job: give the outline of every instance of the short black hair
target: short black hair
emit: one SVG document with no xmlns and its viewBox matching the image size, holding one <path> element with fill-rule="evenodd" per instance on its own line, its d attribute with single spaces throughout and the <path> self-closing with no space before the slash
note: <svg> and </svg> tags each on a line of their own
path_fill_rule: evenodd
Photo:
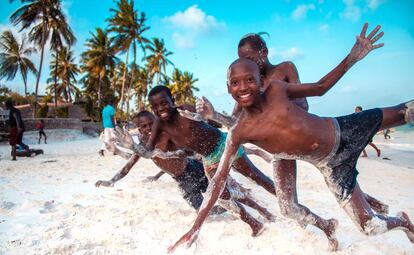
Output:
<svg viewBox="0 0 414 255">
<path fill-rule="evenodd" d="M 144 111 L 141 111 L 134 115 L 132 118 L 133 119 L 144 117 L 147 117 L 154 118 L 154 115 L 150 112 L 146 110 L 142 110 Z"/>
<path fill-rule="evenodd" d="M 360 110 L 361 111 L 364 109 L 360 106 L 356 106 L 355 108 Z"/>
<path fill-rule="evenodd" d="M 8 107 L 13 107 L 13 102 L 11 98 L 7 98 L 5 102 L 5 106 Z"/>
<path fill-rule="evenodd" d="M 238 48 L 240 48 L 247 44 L 251 46 L 254 50 L 259 51 L 267 48 L 266 44 L 264 40 L 261 36 L 260 33 L 249 33 L 242 37 L 243 38 L 239 41 Z"/>
<path fill-rule="evenodd" d="M 162 85 L 158 85 L 158 86 L 153 87 L 148 94 L 148 98 L 149 98 L 164 91 L 167 95 L 168 96 L 172 99 L 173 99 L 173 97 L 171 91 L 168 87 Z"/>
</svg>

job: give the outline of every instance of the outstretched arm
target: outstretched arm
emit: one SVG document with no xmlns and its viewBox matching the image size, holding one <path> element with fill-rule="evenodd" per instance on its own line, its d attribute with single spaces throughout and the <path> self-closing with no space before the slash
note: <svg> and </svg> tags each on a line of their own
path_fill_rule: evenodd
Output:
<svg viewBox="0 0 414 255">
<path fill-rule="evenodd" d="M 359 61 L 363 58 L 371 51 L 381 47 L 385 44 L 381 43 L 376 45 L 373 44 L 377 41 L 383 36 L 383 32 L 378 33 L 381 26 L 377 25 L 375 29 L 366 37 L 366 31 L 369 24 L 365 23 L 361 32 L 359 36 L 357 36 L 356 42 L 348 55 L 342 60 L 338 66 L 337 66 L 325 76 L 316 83 L 305 83 L 301 86 L 291 85 L 287 85 L 287 94 L 292 98 L 300 98 L 312 96 L 321 96 L 323 95 L 336 84 L 336 83 L 355 63 Z"/>
<path fill-rule="evenodd" d="M 102 180 L 97 181 L 95 184 L 96 187 L 104 186 L 109 187 L 113 187 L 115 182 L 125 177 L 140 158 L 140 156 L 136 154 L 133 154 L 132 156 L 126 164 L 112 179 L 108 181 Z"/>
<path fill-rule="evenodd" d="M 235 157 L 238 148 L 240 144 L 236 140 L 232 134 L 232 131 L 230 131 L 227 137 L 225 149 L 220 161 L 217 171 L 214 176 L 211 180 L 208 187 L 202 204 L 200 208 L 196 219 L 190 231 L 180 238 L 173 246 L 169 247 L 168 252 L 170 253 L 174 251 L 179 245 L 185 244 L 189 247 L 196 239 L 199 231 L 203 223 L 225 187 L 225 183 L 232 163 Z"/>
<path fill-rule="evenodd" d="M 161 171 L 154 176 L 150 176 L 145 179 L 148 181 L 157 181 L 161 176 L 165 174 L 165 172 Z"/>
</svg>

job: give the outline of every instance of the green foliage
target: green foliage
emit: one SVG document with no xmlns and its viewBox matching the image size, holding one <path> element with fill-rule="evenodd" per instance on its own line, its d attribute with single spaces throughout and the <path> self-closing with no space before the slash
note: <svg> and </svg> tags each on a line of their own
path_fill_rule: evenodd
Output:
<svg viewBox="0 0 414 255">
<path fill-rule="evenodd" d="M 68 107 L 58 107 L 57 110 L 57 117 L 60 118 L 68 118 L 69 116 L 69 111 Z"/>
</svg>

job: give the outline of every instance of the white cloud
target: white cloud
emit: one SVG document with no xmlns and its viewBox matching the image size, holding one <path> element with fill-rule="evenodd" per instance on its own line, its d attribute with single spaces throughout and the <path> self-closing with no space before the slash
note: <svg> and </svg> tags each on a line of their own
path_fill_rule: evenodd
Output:
<svg viewBox="0 0 414 255">
<path fill-rule="evenodd" d="M 200 9 L 197 5 L 193 5 L 185 10 L 184 13 L 180 11 L 171 16 L 164 18 L 163 20 L 170 23 L 176 27 L 182 29 L 191 30 L 195 32 L 205 32 L 220 31 L 225 29 L 225 23 L 217 21 L 217 20 L 214 16 L 208 15 Z"/>
<path fill-rule="evenodd" d="M 226 28 L 226 24 L 217 20 L 214 16 L 208 15 L 196 5 L 193 5 L 183 11 L 177 11 L 174 15 L 163 18 L 162 21 L 173 26 L 177 30 L 172 33 L 172 38 L 178 48 L 191 48 L 195 47 L 195 41 L 199 35 L 210 35 L 224 32 Z"/>
<path fill-rule="evenodd" d="M 328 30 L 329 26 L 328 24 L 324 24 L 320 26 L 319 29 L 320 31 L 324 31 Z"/>
<path fill-rule="evenodd" d="M 361 15 L 361 8 L 354 4 L 354 0 L 344 0 L 344 2 L 346 6 L 343 12 L 341 13 L 343 17 L 354 22 L 358 21 L 360 19 Z"/>
<path fill-rule="evenodd" d="M 278 51 L 274 48 L 270 47 L 268 50 L 268 55 L 269 59 L 280 59 L 284 61 L 289 60 L 293 61 L 293 60 L 302 58 L 304 55 L 299 49 L 295 47 L 291 47 L 290 49 L 283 51 Z"/>
<path fill-rule="evenodd" d="M 298 5 L 294 11 L 292 12 L 291 16 L 294 20 L 298 20 L 302 19 L 306 17 L 308 11 L 310 10 L 314 10 L 315 8 L 316 7 L 312 4 L 308 4 L 310 5 Z"/>
<path fill-rule="evenodd" d="M 367 0 L 367 4 L 368 8 L 372 10 L 376 10 L 379 6 L 386 2 L 386 0 Z"/>
</svg>

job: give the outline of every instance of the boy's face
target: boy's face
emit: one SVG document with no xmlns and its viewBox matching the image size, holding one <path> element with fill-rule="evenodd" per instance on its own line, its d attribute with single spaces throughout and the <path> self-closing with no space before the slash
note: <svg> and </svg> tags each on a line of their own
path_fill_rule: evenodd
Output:
<svg viewBox="0 0 414 255">
<path fill-rule="evenodd" d="M 238 54 L 239 58 L 246 58 L 251 60 L 256 63 L 259 68 L 260 71 L 263 72 L 265 67 L 265 61 L 267 57 L 267 49 L 257 50 L 254 49 L 251 45 L 247 43 L 243 46 L 239 48 L 238 49 Z"/>
<path fill-rule="evenodd" d="M 138 129 L 141 134 L 145 136 L 150 136 L 153 122 L 153 118 L 152 118 L 148 116 L 141 116 L 143 117 L 135 118 L 134 117 L 133 122 Z"/>
<path fill-rule="evenodd" d="M 172 98 L 168 96 L 166 92 L 162 91 L 161 92 L 150 97 L 149 96 L 149 101 L 151 105 L 151 107 L 153 111 L 161 120 L 165 121 L 169 120 L 172 115 L 174 108 L 174 104 Z"/>
<path fill-rule="evenodd" d="M 241 60 L 230 67 L 228 74 L 228 79 L 227 83 L 228 91 L 241 107 L 248 107 L 252 105 L 260 94 L 260 83 L 261 85 L 259 70 L 256 64 L 251 61 L 247 60 Z"/>
</svg>

